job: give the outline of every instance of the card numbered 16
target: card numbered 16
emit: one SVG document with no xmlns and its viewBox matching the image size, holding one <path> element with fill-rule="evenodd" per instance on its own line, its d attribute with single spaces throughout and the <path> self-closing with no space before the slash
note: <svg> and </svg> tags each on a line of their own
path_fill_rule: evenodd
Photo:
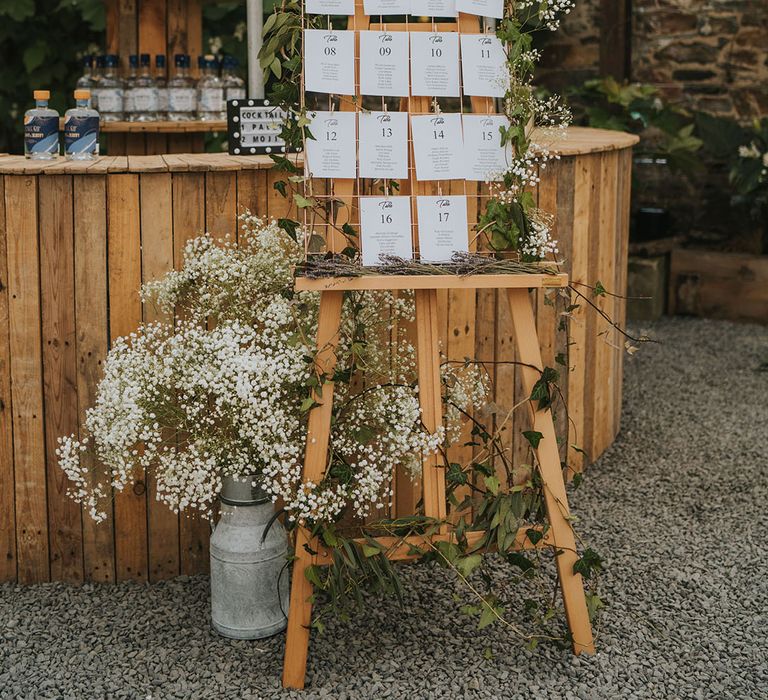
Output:
<svg viewBox="0 0 768 700">
<path fill-rule="evenodd" d="M 391 197 L 360 197 L 360 225 L 362 260 L 363 266 L 375 266 L 381 264 L 380 255 L 396 256 L 405 259 L 413 259 L 413 250 L 411 232 L 411 205 L 409 196 L 393 196 Z"/>
</svg>

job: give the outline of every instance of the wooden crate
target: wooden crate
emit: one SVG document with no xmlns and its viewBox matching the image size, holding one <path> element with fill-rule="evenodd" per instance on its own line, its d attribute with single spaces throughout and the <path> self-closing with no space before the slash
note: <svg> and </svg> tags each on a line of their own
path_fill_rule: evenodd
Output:
<svg viewBox="0 0 768 700">
<path fill-rule="evenodd" d="M 237 213 L 244 207 L 271 217 L 292 216 L 285 200 L 271 185 L 281 175 L 270 170 L 269 158 L 179 154 L 175 155 L 103 157 L 94 163 L 32 162 L 13 156 L 0 157 L 0 581 L 154 580 L 207 570 L 208 524 L 184 517 L 178 518 L 154 500 L 153 484 L 141 475 L 134 489 L 118 496 L 108 522 L 96 526 L 65 494 L 66 484 L 54 453 L 57 435 L 76 431 L 86 408 L 91 404 L 110 340 L 155 317 L 152 309 L 142 308 L 136 293 L 140 284 L 180 264 L 184 242 L 206 230 L 216 235 L 237 235 Z M 588 285 L 600 280 L 608 291 L 625 291 L 632 136 L 575 128 L 558 148 L 562 157 L 546 168 L 536 194 L 541 207 L 557 214 L 557 236 L 572 281 Z M 555 410 L 559 431 L 595 459 L 610 445 L 619 429 L 622 380 L 622 338 L 582 303 L 563 330 L 556 329 L 567 301 L 556 296 L 549 305 L 542 294 L 536 305 L 545 365 L 560 368 L 571 415 Z M 452 360 L 470 357 L 501 363 L 492 366 L 496 405 L 509 408 L 524 398 L 507 306 L 496 290 L 454 290 L 439 295 L 441 343 Z M 509 448 L 530 464 L 527 446 L 519 432 L 527 427 L 525 411 L 517 411 L 504 430 Z M 607 295 L 594 301 L 618 322 L 624 319 L 624 301 Z M 566 456 L 573 466 L 583 467 L 582 454 L 571 448 Z M 557 355 L 565 357 L 567 369 L 555 364 Z"/>
</svg>

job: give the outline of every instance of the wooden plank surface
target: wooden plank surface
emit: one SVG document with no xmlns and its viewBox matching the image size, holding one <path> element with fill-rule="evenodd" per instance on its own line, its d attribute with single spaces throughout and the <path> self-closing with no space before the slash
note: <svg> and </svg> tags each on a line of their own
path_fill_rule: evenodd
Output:
<svg viewBox="0 0 768 700">
<path fill-rule="evenodd" d="M 140 176 L 140 205 L 142 282 L 146 283 L 160 278 L 173 268 L 173 234 L 172 175 L 168 173 L 148 173 Z M 147 474 L 148 498 L 148 549 L 150 582 L 177 576 L 180 572 L 179 551 L 179 518 L 164 504 L 157 500 L 156 480 L 153 474 Z M 143 321 L 148 322 L 162 321 L 173 322 L 172 318 L 156 309 L 153 304 L 148 303 L 143 305 Z"/>
<path fill-rule="evenodd" d="M 13 418 L 13 408 L 11 394 L 11 375 L 10 356 L 8 271 L 7 260 L 8 239 L 5 212 L 5 178 L 0 175 L 0 483 L 2 487 L 0 491 L 0 582 L 16 580 L 16 544 L 14 495 L 15 491 L 12 426 Z"/>
<path fill-rule="evenodd" d="M 59 467 L 56 452 L 59 437 L 78 433 L 77 414 L 77 384 L 73 212 L 73 185 L 71 175 L 42 178 L 39 183 L 40 272 L 42 308 L 42 348 L 49 532 L 51 579 L 77 583 L 83 580 L 82 520 L 80 506 L 67 496 L 68 478 Z"/>
<path fill-rule="evenodd" d="M 207 172 L 205 178 L 205 207 L 206 229 L 213 237 L 221 240 L 228 238 L 232 241 L 236 240 L 237 224 L 237 183 L 236 172 Z"/>
<path fill-rule="evenodd" d="M 50 572 L 49 561 L 45 445 L 43 419 L 39 250 L 37 204 L 37 179 L 31 176 L 9 177 L 5 177 L 5 204 L 8 250 L 8 277 L 11 377 L 12 387 L 15 501 L 18 577 L 19 583 L 37 583 L 49 580 Z"/>
<path fill-rule="evenodd" d="M 101 378 L 109 340 L 109 329 L 107 307 L 107 215 L 106 176 L 81 176 L 73 176 L 74 198 L 75 302 L 76 315 L 78 424 L 83 426 L 86 409 L 95 404 L 97 385 Z M 108 519 L 98 524 L 93 521 L 85 507 L 83 511 L 84 578 L 89 581 L 111 582 L 115 580 L 114 516 L 112 501 L 103 504 Z M 97 462 L 93 456 L 86 454 L 81 457 L 95 479 L 108 480 L 105 468 Z"/>
<path fill-rule="evenodd" d="M 139 204 L 139 176 L 131 174 L 117 174 L 109 176 L 107 185 L 108 227 L 108 264 L 109 284 L 110 336 L 113 341 L 118 337 L 127 335 L 136 329 L 141 321 L 142 311 L 138 293 L 141 281 L 140 227 Z M 148 577 L 146 484 L 144 470 L 137 469 L 134 474 L 135 483 L 129 485 L 122 491 L 115 494 L 115 540 L 117 581 L 128 580 L 146 581 Z"/>
<path fill-rule="evenodd" d="M 372 274 L 355 277 L 314 278 L 300 277 L 296 279 L 295 286 L 297 290 L 318 291 L 326 289 L 331 290 L 431 289 L 473 289 L 550 288 L 567 286 L 568 282 L 567 274 L 561 273 L 522 273 L 516 274 L 497 275 L 493 274 L 460 276 L 456 275 L 382 275 Z"/>
<path fill-rule="evenodd" d="M 149 53 L 154 64 L 154 55 L 166 53 L 167 13 L 167 0 L 139 0 L 138 9 L 138 45 L 139 53 Z M 168 65 L 168 58 L 166 55 L 166 65 Z"/>
</svg>

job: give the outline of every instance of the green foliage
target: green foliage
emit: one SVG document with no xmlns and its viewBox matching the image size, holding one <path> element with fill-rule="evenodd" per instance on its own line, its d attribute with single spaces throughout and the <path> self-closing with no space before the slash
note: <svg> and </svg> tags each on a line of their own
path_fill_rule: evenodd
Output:
<svg viewBox="0 0 768 700">
<path fill-rule="evenodd" d="M 612 77 L 587 80 L 583 85 L 571 89 L 568 93 L 576 122 L 589 126 L 633 133 L 641 135 L 641 141 L 635 150 L 635 154 L 657 157 L 665 157 L 673 169 L 690 175 L 698 166 L 697 154 L 703 143 L 694 133 L 695 126 L 692 115 L 683 109 L 665 102 L 656 88 L 650 85 L 619 83 Z"/>
<path fill-rule="evenodd" d="M 81 57 L 97 48 L 104 39 L 104 0 L 0 0 L 0 108 L 3 117 L 0 127 L 0 152 L 23 153 L 23 113 L 35 104 L 31 93 L 37 89 L 49 89 L 51 93 L 50 106 L 62 113 L 73 105 L 72 93 L 77 79 L 81 73 Z"/>
</svg>

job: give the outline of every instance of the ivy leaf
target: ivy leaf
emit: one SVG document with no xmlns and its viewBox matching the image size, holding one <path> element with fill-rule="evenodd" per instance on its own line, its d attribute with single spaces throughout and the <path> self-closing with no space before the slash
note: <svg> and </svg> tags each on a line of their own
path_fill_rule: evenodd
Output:
<svg viewBox="0 0 768 700">
<path fill-rule="evenodd" d="M 279 227 L 286 232 L 289 237 L 294 241 L 298 241 L 297 234 L 298 222 L 286 218 L 282 218 L 277 221 Z"/>
<path fill-rule="evenodd" d="M 595 284 L 592 294 L 593 297 L 598 297 L 605 296 L 606 290 L 600 281 L 598 280 Z"/>
<path fill-rule="evenodd" d="M 574 563 L 573 568 L 574 573 L 579 573 L 585 578 L 589 578 L 593 573 L 597 573 L 602 570 L 602 559 L 593 549 L 587 548 L 579 559 Z"/>
<path fill-rule="evenodd" d="M 588 591 L 585 595 L 587 605 L 589 621 L 592 622 L 598 611 L 605 606 L 598 594 L 589 592 Z"/>
<path fill-rule="evenodd" d="M 478 554 L 472 554 L 464 557 L 461 557 L 454 562 L 454 565 L 460 574 L 465 578 L 469 578 L 472 573 L 482 564 L 482 555 Z"/>
<path fill-rule="evenodd" d="M 556 363 L 562 366 L 566 366 L 567 362 L 566 358 L 564 353 L 561 352 L 556 355 L 555 360 Z"/>
<path fill-rule="evenodd" d="M 315 200 L 306 198 L 298 193 L 294 193 L 293 196 L 294 201 L 297 207 L 302 208 L 307 208 L 315 206 Z"/>
<path fill-rule="evenodd" d="M 484 481 L 486 489 L 495 496 L 498 494 L 500 486 L 499 479 L 494 475 L 484 477 Z"/>
<path fill-rule="evenodd" d="M 381 553 L 381 549 L 377 546 L 372 545 L 364 543 L 362 546 L 362 550 L 365 557 L 368 558 L 375 556 Z"/>
<path fill-rule="evenodd" d="M 483 608 L 478 625 L 478 629 L 481 630 L 494 622 L 504 613 L 504 608 L 498 604 L 493 596 L 489 596 L 486 600 L 486 603 Z"/>
<path fill-rule="evenodd" d="M 322 582 L 319 576 L 319 568 L 317 565 L 313 565 L 306 568 L 304 573 L 307 580 L 314 586 L 319 588 L 323 588 Z"/>
<path fill-rule="evenodd" d="M 306 412 L 310 410 L 316 403 L 313 397 L 306 397 L 302 402 L 300 408 L 300 412 Z"/>
<path fill-rule="evenodd" d="M 542 540 L 543 534 L 540 530 L 532 528 L 528 528 L 526 531 L 526 536 L 531 543 L 535 545 Z"/>
<path fill-rule="evenodd" d="M 536 431 L 531 430 L 527 431 L 523 431 L 523 435 L 535 450 L 538 448 L 539 444 L 543 437 L 543 433 Z"/>
<path fill-rule="evenodd" d="M 464 485 L 464 484 L 468 483 L 468 477 L 467 473 L 463 471 L 460 464 L 456 463 L 451 463 L 446 473 L 446 478 L 449 483 Z"/>
</svg>

